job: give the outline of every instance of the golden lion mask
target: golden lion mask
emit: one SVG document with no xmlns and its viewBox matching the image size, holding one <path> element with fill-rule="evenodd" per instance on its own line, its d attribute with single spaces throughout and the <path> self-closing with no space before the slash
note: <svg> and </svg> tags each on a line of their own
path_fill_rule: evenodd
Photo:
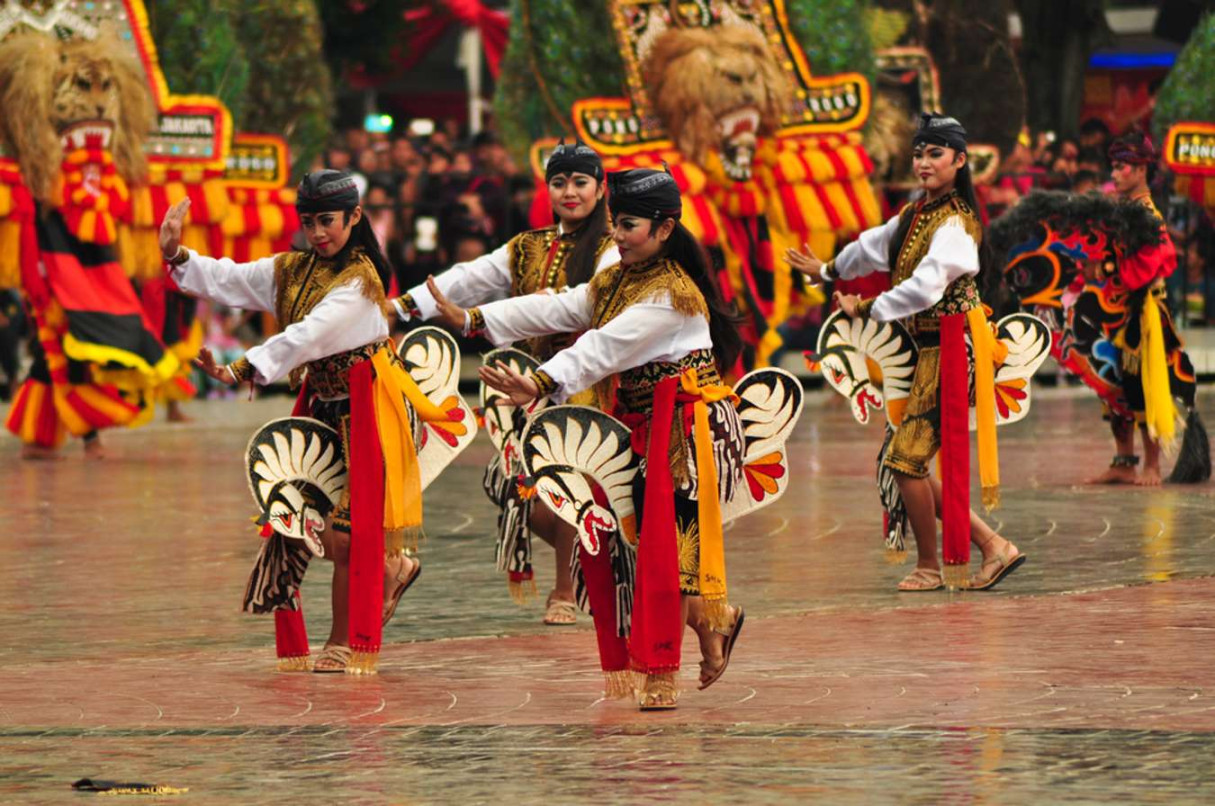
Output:
<svg viewBox="0 0 1215 806">
<path fill-rule="evenodd" d="M 681 152 L 700 164 L 709 152 L 719 151 L 727 175 L 738 182 L 750 179 L 752 163 L 759 135 L 771 135 L 779 128 L 782 114 L 789 107 L 791 84 L 759 30 L 741 25 L 726 25 L 710 29 L 698 28 L 670 30 L 657 38 L 642 68 L 656 112 Z"/>
<path fill-rule="evenodd" d="M 113 130 L 109 144 L 117 172 L 128 182 L 139 182 L 146 174 L 145 140 L 155 124 L 157 115 L 140 65 L 130 56 L 114 33 L 108 30 L 95 40 L 76 39 L 64 41 L 36 32 L 19 33 L 0 45 L 0 133 L 7 148 L 20 165 L 24 181 L 37 200 L 51 204 L 64 153 L 63 134 L 75 125 L 88 122 L 107 122 Z"/>
</svg>

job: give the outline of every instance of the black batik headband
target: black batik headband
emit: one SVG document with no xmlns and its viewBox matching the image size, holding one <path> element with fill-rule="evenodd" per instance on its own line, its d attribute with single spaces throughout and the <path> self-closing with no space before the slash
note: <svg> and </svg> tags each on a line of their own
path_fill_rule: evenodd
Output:
<svg viewBox="0 0 1215 806">
<path fill-rule="evenodd" d="M 613 216 L 628 215 L 659 221 L 667 218 L 680 219 L 682 211 L 682 201 L 677 182 L 669 172 L 640 168 L 608 174 L 609 207 Z"/>
</svg>

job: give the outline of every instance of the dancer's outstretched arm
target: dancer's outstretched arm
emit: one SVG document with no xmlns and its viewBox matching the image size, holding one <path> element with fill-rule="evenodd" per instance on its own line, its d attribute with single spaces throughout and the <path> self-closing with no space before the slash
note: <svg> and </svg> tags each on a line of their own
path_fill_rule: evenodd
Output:
<svg viewBox="0 0 1215 806">
<path fill-rule="evenodd" d="M 159 241 L 162 254 L 170 266 L 170 276 L 183 292 L 229 306 L 248 310 L 273 311 L 275 299 L 274 276 L 274 257 L 268 257 L 249 263 L 237 263 L 227 258 L 217 259 L 201 255 L 182 246 L 181 239 L 184 222 L 190 206 L 189 198 L 180 201 L 169 209 L 160 228 Z"/>
</svg>

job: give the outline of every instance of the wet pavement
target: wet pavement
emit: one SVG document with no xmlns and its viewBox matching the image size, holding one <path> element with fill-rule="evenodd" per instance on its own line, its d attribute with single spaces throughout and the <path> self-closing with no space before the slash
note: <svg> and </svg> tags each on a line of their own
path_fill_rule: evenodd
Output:
<svg viewBox="0 0 1215 806">
<path fill-rule="evenodd" d="M 69 782 L 86 775 L 189 787 L 188 802 L 282 803 L 333 798 L 359 803 L 660 801 L 785 802 L 1211 802 L 1215 792 L 1209 771 L 1215 740 L 1215 484 L 1152 490 L 1083 487 L 1077 483 L 1109 462 L 1110 446 L 1095 400 L 1080 391 L 1040 391 L 1028 421 L 1000 430 L 1004 499 L 998 526 L 1031 560 L 994 593 L 899 595 L 893 586 L 907 569 L 884 562 L 873 470 L 881 429 L 854 424 L 838 397 L 812 393 L 791 448 L 794 477 L 790 495 L 726 532 L 732 599 L 747 605 L 748 624 L 728 673 L 710 692 L 686 691 L 676 712 L 641 715 L 624 703 L 603 701 L 590 621 L 573 630 L 540 626 L 541 604 L 517 608 L 492 567 L 494 511 L 479 487 L 489 443 L 481 438 L 427 493 L 423 576 L 386 632 L 380 675 L 373 678 L 274 673 L 272 623 L 236 612 L 257 540 L 241 459 L 247 438 L 261 423 L 290 409 L 287 399 L 191 404 L 194 423 L 107 434 L 108 460 L 86 463 L 76 445 L 57 463 L 21 463 L 15 439 L 0 442 L 0 488 L 5 491 L 0 563 L 0 802 L 64 802 Z M 326 567 L 317 563 L 303 591 L 314 644 L 328 631 Z M 541 593 L 552 576 L 551 553 L 537 547 Z"/>
</svg>

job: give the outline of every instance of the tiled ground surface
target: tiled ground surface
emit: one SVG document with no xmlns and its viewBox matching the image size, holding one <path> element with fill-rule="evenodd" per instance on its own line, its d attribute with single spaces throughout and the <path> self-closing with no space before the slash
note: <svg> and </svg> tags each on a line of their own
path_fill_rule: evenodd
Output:
<svg viewBox="0 0 1215 806">
<path fill-rule="evenodd" d="M 748 606 L 748 625 L 728 675 L 708 693 L 687 692 L 675 714 L 640 715 L 623 703 L 599 701 L 593 636 L 588 630 L 556 631 L 539 626 L 539 608 L 516 609 L 490 567 L 493 512 L 478 484 L 488 445 L 479 441 L 428 495 L 425 573 L 389 629 L 381 676 L 369 679 L 273 674 L 271 624 L 235 612 L 256 541 L 239 456 L 252 429 L 288 408 L 286 401 L 194 404 L 194 424 L 113 434 L 105 463 L 86 463 L 73 449 L 63 463 L 20 463 L 13 440 L 0 442 L 0 490 L 4 490 L 0 570 L 0 801 L 63 802 L 67 782 L 83 776 L 128 778 L 190 787 L 189 801 L 283 803 L 350 795 L 353 802 L 414 802 L 711 800 L 862 802 L 1209 802 L 1215 793 L 1208 770 L 1215 745 L 1215 579 L 1215 488 L 1093 489 L 1074 484 L 1109 458 L 1095 403 L 1083 394 L 1040 395 L 1030 420 L 1000 433 L 1006 498 L 1001 527 L 1032 559 L 994 594 L 898 596 L 892 586 L 904 570 L 883 563 L 871 472 L 880 434 L 852 423 L 836 398 L 812 395 L 793 447 L 795 492 L 727 535 L 733 599 Z M 317 565 L 305 590 L 314 640 L 326 632 L 324 566 Z M 542 582 L 551 576 L 550 556 L 540 552 Z"/>
</svg>

